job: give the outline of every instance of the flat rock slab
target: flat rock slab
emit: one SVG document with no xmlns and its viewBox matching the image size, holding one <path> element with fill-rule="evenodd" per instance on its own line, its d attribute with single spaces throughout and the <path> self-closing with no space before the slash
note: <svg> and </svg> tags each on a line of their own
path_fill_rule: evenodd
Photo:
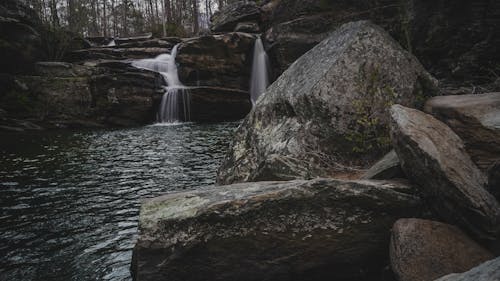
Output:
<svg viewBox="0 0 500 281">
<path fill-rule="evenodd" d="M 500 257 L 495 259 L 484 263 L 464 273 L 460 274 L 451 274 L 434 281 L 496 281 L 500 280 Z"/>
<path fill-rule="evenodd" d="M 376 163 L 368 170 L 363 174 L 362 179 L 379 179 L 377 180 L 400 178 L 405 178 L 404 172 L 402 171 L 399 159 L 396 152 L 393 149 L 380 160 Z"/>
<path fill-rule="evenodd" d="M 428 100 L 425 106 L 425 111 L 431 114 L 451 127 L 455 133 L 463 139 L 467 150 L 476 164 L 484 171 L 491 167 L 493 163 L 500 160 L 500 92 L 498 93 L 492 93 L 476 95 L 459 95 L 435 97 Z"/>
<path fill-rule="evenodd" d="M 398 280 L 403 281 L 418 281 L 433 280 L 451 273 L 464 272 L 480 264 L 493 258 L 493 255 L 471 239 L 457 227 L 439 222 L 419 219 L 399 219 L 393 227 L 390 247 L 391 267 Z"/>
<path fill-rule="evenodd" d="M 140 235 L 134 250 L 132 269 L 135 280 L 168 280 L 172 281 L 207 280 L 373 280 L 387 262 L 387 251 L 390 227 L 400 217 L 419 215 L 421 208 L 419 197 L 413 194 L 415 190 L 402 182 L 376 181 L 343 181 L 331 179 L 319 179 L 310 181 L 266 182 L 238 184 L 190 192 L 170 194 L 143 202 L 140 218 Z"/>
<path fill-rule="evenodd" d="M 434 80 L 423 68 L 417 60 L 400 46 L 380 27 L 365 21 L 345 24 L 323 41 L 292 64 L 260 97 L 252 111 L 237 131 L 232 145 L 218 174 L 218 184 L 225 184 L 249 181 L 288 180 L 335 176 L 355 166 L 367 166 L 390 149 L 389 130 L 389 106 L 394 103 L 415 106 L 423 101 L 425 95 L 433 93 Z"/>
<path fill-rule="evenodd" d="M 398 105 L 394 105 L 391 109 L 392 122 L 391 137 L 405 174 L 413 181 L 426 197 L 436 212 L 449 223 L 458 224 L 482 238 L 489 238 L 494 239 L 498 236 L 500 229 L 500 207 L 496 199 L 485 189 L 487 181 L 486 177 L 475 165 L 466 151 L 462 141 L 446 124 L 423 112 Z"/>
</svg>

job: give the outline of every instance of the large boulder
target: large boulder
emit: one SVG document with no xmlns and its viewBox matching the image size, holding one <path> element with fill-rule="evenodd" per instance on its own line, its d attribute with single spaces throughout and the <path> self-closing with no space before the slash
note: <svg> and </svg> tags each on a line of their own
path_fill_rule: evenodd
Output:
<svg viewBox="0 0 500 281">
<path fill-rule="evenodd" d="M 473 162 L 467 153 L 462 140 L 445 124 L 430 115 L 417 110 L 404 107 L 400 105 L 394 105 L 391 109 L 392 122 L 391 127 L 391 135 L 394 147 L 397 153 L 404 171 L 408 178 L 415 182 L 438 214 L 449 223 L 458 224 L 482 238 L 493 239 L 500 233 L 500 205 L 496 200 L 485 188 L 487 182 L 486 178 Z"/>
<path fill-rule="evenodd" d="M 40 52 L 41 38 L 39 32 L 35 29 L 40 23 L 38 17 L 35 12 L 21 1 L 11 0 L 3 0 L 0 4 L 0 73 L 12 73 L 16 74 L 21 73 L 31 72 L 35 61 L 40 57 Z"/>
<path fill-rule="evenodd" d="M 242 22 L 253 22 L 258 24 L 261 20 L 260 9 L 254 1 L 236 1 L 225 6 L 219 11 L 214 14 L 211 19 L 211 32 L 230 32 L 234 31 L 238 24 Z"/>
<path fill-rule="evenodd" d="M 434 88 L 434 80 L 411 54 L 405 51 L 382 29 L 366 21 L 345 24 L 312 50 L 298 60 L 261 96 L 253 110 L 238 129 L 232 146 L 218 174 L 218 183 L 223 184 L 246 181 L 284 180 L 334 175 L 339 172 L 344 173 L 351 166 L 366 166 L 390 150 L 388 108 L 394 103 L 401 103 L 412 106 L 422 103 L 426 95 L 432 95 Z"/>
<path fill-rule="evenodd" d="M 480 264 L 493 258 L 493 255 L 471 239 L 457 227 L 442 223 L 433 221 L 418 219 L 400 219 L 393 225 L 390 247 L 391 268 L 399 281 L 410 281 L 433 280 L 451 273 L 464 272 Z"/>
<path fill-rule="evenodd" d="M 375 181 L 342 181 L 331 179 L 318 179 L 309 181 L 273 182 L 247 183 L 166 195 L 143 202 L 140 215 L 139 237 L 133 253 L 132 269 L 134 280 L 169 280 L 173 281 L 212 280 L 340 280 L 377 280 L 383 266 L 387 263 L 388 231 L 397 218 L 420 213 L 419 197 L 413 195 L 413 189 L 401 182 Z"/>
<path fill-rule="evenodd" d="M 434 281 L 491 281 L 495 281 L 500 280 L 500 257 L 495 259 L 484 263 L 464 273 L 458 274 L 451 274 Z"/>
<path fill-rule="evenodd" d="M 209 86 L 248 90 L 252 61 L 253 47 L 255 40 L 254 36 L 244 33 L 228 33 L 226 34 L 205 36 L 187 39 L 179 45 L 176 61 L 178 64 L 179 78 L 185 85 L 192 86 Z"/>
<path fill-rule="evenodd" d="M 500 92 L 477 95 L 460 95 L 435 97 L 427 101 L 424 110 L 431 114 L 448 125 L 464 142 L 467 150 L 473 160 L 482 170 L 486 170 L 496 162 L 500 160 Z"/>
</svg>

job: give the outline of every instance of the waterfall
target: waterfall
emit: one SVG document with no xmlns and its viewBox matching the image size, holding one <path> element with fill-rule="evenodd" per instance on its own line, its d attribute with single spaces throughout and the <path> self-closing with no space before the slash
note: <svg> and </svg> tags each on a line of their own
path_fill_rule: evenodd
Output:
<svg viewBox="0 0 500 281">
<path fill-rule="evenodd" d="M 117 45 L 116 44 L 114 40 L 112 40 L 105 46 L 109 47 L 113 47 Z"/>
<path fill-rule="evenodd" d="M 269 61 L 268 56 L 264 49 L 262 41 L 260 37 L 258 37 L 255 42 L 253 58 L 252 71 L 251 78 L 250 91 L 252 103 L 255 104 L 260 95 L 264 93 L 269 84 Z"/>
<path fill-rule="evenodd" d="M 158 113 L 158 121 L 162 123 L 173 123 L 186 121 L 190 121 L 190 94 L 189 89 L 182 84 L 179 80 L 177 66 L 175 60 L 179 44 L 175 45 L 170 54 L 162 54 L 153 59 L 144 59 L 135 61 L 131 64 L 135 67 L 154 71 L 161 74 L 167 84 Z"/>
</svg>

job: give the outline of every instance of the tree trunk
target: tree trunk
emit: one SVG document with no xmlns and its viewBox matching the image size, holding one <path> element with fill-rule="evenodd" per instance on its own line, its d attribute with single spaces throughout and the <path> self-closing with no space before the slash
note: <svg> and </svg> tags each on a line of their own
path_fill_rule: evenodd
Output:
<svg viewBox="0 0 500 281">
<path fill-rule="evenodd" d="M 194 35 L 199 34 L 199 15 L 198 0 L 192 0 L 192 6 L 193 24 L 193 33 L 196 34 Z"/>
<path fill-rule="evenodd" d="M 59 27 L 60 25 L 60 23 L 57 10 L 57 4 L 56 0 L 51 0 L 50 5 L 51 17 L 52 21 L 52 25 L 55 27 Z"/>
</svg>

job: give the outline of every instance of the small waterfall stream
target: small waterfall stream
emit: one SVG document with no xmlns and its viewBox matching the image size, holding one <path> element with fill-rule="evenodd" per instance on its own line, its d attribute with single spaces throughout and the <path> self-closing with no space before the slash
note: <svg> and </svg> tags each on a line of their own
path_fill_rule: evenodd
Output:
<svg viewBox="0 0 500 281">
<path fill-rule="evenodd" d="M 252 71 L 251 77 L 250 92 L 252 103 L 255 104 L 260 95 L 264 93 L 269 84 L 269 61 L 267 53 L 265 51 L 262 40 L 259 36 L 255 42 L 253 58 Z"/>
<path fill-rule="evenodd" d="M 144 59 L 135 61 L 131 64 L 135 67 L 155 71 L 161 74 L 167 84 L 158 113 L 158 121 L 161 123 L 169 123 L 186 122 L 190 121 L 190 94 L 189 89 L 182 84 L 179 80 L 177 66 L 175 60 L 179 44 L 175 45 L 170 54 L 162 54 L 153 59 Z"/>
</svg>

